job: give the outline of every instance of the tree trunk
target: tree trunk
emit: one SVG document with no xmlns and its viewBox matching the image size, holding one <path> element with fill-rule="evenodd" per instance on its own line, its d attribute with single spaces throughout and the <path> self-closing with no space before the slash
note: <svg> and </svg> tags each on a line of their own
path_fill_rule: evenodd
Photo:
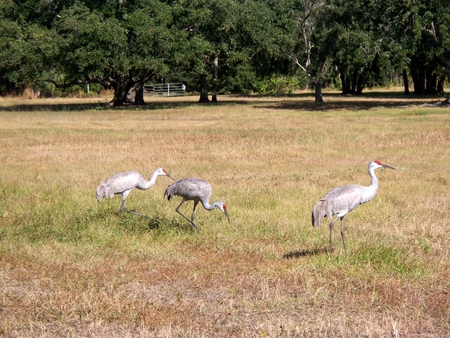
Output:
<svg viewBox="0 0 450 338">
<path fill-rule="evenodd" d="M 443 76 L 439 79 L 437 87 L 437 94 L 440 95 L 444 95 L 444 87 L 445 77 Z"/>
<path fill-rule="evenodd" d="M 404 93 L 405 95 L 409 95 L 410 94 L 409 87 L 409 83 L 406 69 L 404 69 L 403 72 L 403 77 L 404 89 Z"/>
<path fill-rule="evenodd" d="M 317 103 L 321 103 L 323 102 L 322 91 L 322 86 L 323 84 L 322 79 L 319 78 L 315 83 L 315 102 Z"/>
<path fill-rule="evenodd" d="M 432 71 L 428 69 L 426 72 L 426 79 L 425 94 L 428 95 L 435 95 L 437 92 L 437 77 Z"/>
<path fill-rule="evenodd" d="M 422 66 L 420 64 L 418 65 L 419 62 L 415 60 L 411 60 L 410 69 L 411 74 L 413 79 L 414 87 L 414 94 L 417 95 L 424 95 L 425 93 L 425 79 L 424 70 Z"/>
<path fill-rule="evenodd" d="M 356 94 L 361 95 L 364 88 L 366 82 L 365 78 L 364 73 L 359 76 L 358 77 L 356 89 Z"/>
<path fill-rule="evenodd" d="M 356 70 L 353 73 L 351 83 L 352 81 L 351 86 L 351 94 L 355 94 L 357 92 L 356 88 L 357 84 L 358 74 Z"/>
<path fill-rule="evenodd" d="M 347 76 L 341 73 L 340 75 L 342 88 L 342 94 L 345 95 L 350 94 L 350 82 L 352 81 L 349 81 Z"/>
<path fill-rule="evenodd" d="M 133 85 L 128 91 L 126 98 L 126 99 L 125 103 L 129 104 L 133 104 L 135 102 L 136 96 L 136 85 Z"/>
<path fill-rule="evenodd" d="M 120 79 L 116 79 L 112 86 L 114 90 L 114 97 L 112 101 L 107 105 L 111 106 L 120 106 L 124 105 L 127 101 L 128 94 L 133 84 L 125 78 L 118 78 Z"/>
<path fill-rule="evenodd" d="M 144 97 L 144 90 L 143 85 L 142 83 L 138 83 L 133 86 L 135 92 L 135 96 L 133 104 L 136 105 L 143 105 L 145 104 Z"/>
<path fill-rule="evenodd" d="M 218 73 L 218 57 L 215 57 L 213 63 L 213 76 L 214 74 L 213 81 L 213 85 L 212 98 L 212 102 L 217 102 L 217 91 Z"/>
<path fill-rule="evenodd" d="M 5 83 L 4 84 L 6 88 L 6 91 L 4 92 L 0 92 L 0 94 L 5 95 L 3 94 L 10 95 L 14 95 L 17 88 L 16 87 L 16 83 L 14 82 L 12 82 L 7 79 L 5 79 Z"/>
<path fill-rule="evenodd" d="M 201 103 L 210 102 L 209 98 L 208 97 L 208 92 L 207 88 L 206 77 L 205 75 L 201 75 L 200 78 L 200 84 L 201 90 L 199 102 Z"/>
</svg>

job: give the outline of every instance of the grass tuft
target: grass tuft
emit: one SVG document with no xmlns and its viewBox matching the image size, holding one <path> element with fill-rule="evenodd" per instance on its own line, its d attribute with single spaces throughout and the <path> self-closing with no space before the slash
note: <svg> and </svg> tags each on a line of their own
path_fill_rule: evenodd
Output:
<svg viewBox="0 0 450 338">
<path fill-rule="evenodd" d="M 366 270 L 372 269 L 380 273 L 384 271 L 389 274 L 404 276 L 427 276 L 426 269 L 417 261 L 409 257 L 407 253 L 400 249 L 382 245 L 376 247 L 368 246 L 362 247 L 350 255 L 349 258 L 350 263 Z"/>
</svg>

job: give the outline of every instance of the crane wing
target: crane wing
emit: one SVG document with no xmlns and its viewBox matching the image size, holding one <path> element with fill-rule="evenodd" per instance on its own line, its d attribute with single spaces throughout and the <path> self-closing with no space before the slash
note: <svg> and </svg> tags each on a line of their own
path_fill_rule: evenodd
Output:
<svg viewBox="0 0 450 338">
<path fill-rule="evenodd" d="M 194 178 L 186 178 L 175 182 L 168 186 L 164 194 L 167 195 L 169 200 L 174 196 L 180 196 L 188 200 L 200 200 L 211 195 L 212 190 L 210 185 L 206 182 L 200 179 Z"/>
<path fill-rule="evenodd" d="M 105 192 L 104 195 L 107 198 L 112 198 L 115 194 L 119 194 L 132 189 L 135 187 L 138 181 L 141 176 L 138 172 L 134 171 L 128 171 L 126 172 L 122 172 L 117 174 L 113 176 L 103 183 Z"/>
<path fill-rule="evenodd" d="M 362 195 L 365 187 L 358 185 L 350 185 L 348 186 L 340 187 L 332 190 L 325 195 L 321 200 L 325 202 L 328 206 L 327 210 L 328 209 L 332 211 L 332 215 L 338 215 L 342 216 L 354 209 L 362 202 Z"/>
</svg>

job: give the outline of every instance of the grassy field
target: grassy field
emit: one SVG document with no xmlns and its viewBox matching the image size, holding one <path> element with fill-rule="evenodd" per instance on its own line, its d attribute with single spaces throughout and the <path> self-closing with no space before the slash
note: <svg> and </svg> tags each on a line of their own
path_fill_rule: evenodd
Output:
<svg viewBox="0 0 450 338">
<path fill-rule="evenodd" d="M 422 106 L 427 100 L 388 93 L 371 92 L 361 97 L 344 97 L 331 93 L 324 93 L 325 104 L 316 105 L 307 93 L 284 97 L 247 97 L 221 96 L 219 104 L 199 105 L 196 97 L 148 99 L 146 107 L 111 109 L 103 108 L 107 98 L 76 99 L 0 100 L 0 335 L 7 337 L 439 337 L 450 336 L 450 175 L 450 109 Z M 200 177 L 211 183 L 213 190 L 212 200 L 226 201 L 231 222 L 217 209 L 210 212 L 198 207 L 195 220 L 201 229 L 197 234 L 175 210 L 180 200 L 163 200 L 164 189 L 172 180 L 161 176 L 149 191 L 132 191 L 126 204 L 130 209 L 149 216 L 150 220 L 127 212 L 119 216 L 120 197 L 98 203 L 95 197 L 96 185 L 119 171 L 138 170 L 147 178 L 161 165 L 175 178 Z M 344 254 L 338 227 L 333 232 L 333 253 L 328 254 L 328 218 L 319 229 L 311 226 L 311 208 L 329 189 L 346 184 L 371 184 L 366 165 L 375 158 L 397 169 L 376 171 L 381 183 L 376 198 L 347 215 L 345 225 L 348 256 Z M 191 214 L 192 202 L 181 207 L 186 216 Z"/>
</svg>

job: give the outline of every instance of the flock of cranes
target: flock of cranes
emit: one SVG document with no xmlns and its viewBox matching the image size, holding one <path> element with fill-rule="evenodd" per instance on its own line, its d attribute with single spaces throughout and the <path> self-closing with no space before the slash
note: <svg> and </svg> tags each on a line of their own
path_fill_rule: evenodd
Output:
<svg viewBox="0 0 450 338">
<path fill-rule="evenodd" d="M 196 178 L 186 178 L 175 182 L 168 186 L 163 197 L 167 196 L 169 201 L 173 196 L 178 196 L 182 197 L 182 201 L 175 210 L 189 222 L 194 229 L 199 230 L 198 226 L 194 222 L 194 217 L 197 205 L 200 201 L 204 208 L 208 210 L 212 210 L 216 207 L 222 211 L 230 221 L 225 203 L 217 201 L 210 205 L 209 202 L 212 192 L 210 184 L 203 180 Z M 119 214 L 128 210 L 125 206 L 126 198 L 134 188 L 142 190 L 146 190 L 152 187 L 155 183 L 158 176 L 166 176 L 175 180 L 164 168 L 157 168 L 154 172 L 150 180 L 146 181 L 141 174 L 135 171 L 129 171 L 118 173 L 107 180 L 100 183 L 96 190 L 96 194 L 98 202 L 103 198 L 112 198 L 115 194 L 122 195 L 122 202 L 119 210 Z M 187 201 L 194 201 L 194 206 L 191 219 L 188 218 L 179 211 L 180 206 Z M 137 213 L 130 211 L 138 215 L 143 216 Z"/>
<path fill-rule="evenodd" d="M 312 226 L 319 227 L 324 217 L 331 218 L 336 215 L 335 219 L 329 224 L 329 251 L 331 254 L 332 248 L 332 227 L 339 218 L 341 222 L 341 228 L 340 232 L 345 253 L 347 254 L 346 247 L 343 220 L 347 213 L 355 209 L 358 205 L 366 203 L 374 198 L 378 189 L 378 179 L 375 174 L 375 170 L 381 168 L 396 169 L 377 160 L 369 162 L 368 168 L 368 172 L 371 178 L 371 186 L 352 185 L 344 186 L 333 189 L 317 202 L 312 211 Z M 202 179 L 194 178 L 185 178 L 174 182 L 167 187 L 164 194 L 169 200 L 175 196 L 181 197 L 182 201 L 175 209 L 182 217 L 186 219 L 195 230 L 199 231 L 198 226 L 194 222 L 194 218 L 197 205 L 199 201 L 206 210 L 212 210 L 216 207 L 224 213 L 230 223 L 230 220 L 225 203 L 218 201 L 211 203 L 209 202 L 212 194 L 212 189 L 210 184 Z M 103 198 L 112 198 L 115 194 L 122 195 L 122 202 L 119 210 L 119 214 L 128 210 L 125 206 L 126 199 L 133 189 L 147 190 L 154 185 L 158 176 L 166 176 L 175 180 L 164 168 L 158 168 L 154 172 L 150 180 L 146 181 L 141 174 L 135 171 L 129 171 L 118 173 L 107 180 L 100 183 L 96 190 L 96 194 L 98 202 Z M 186 201 L 193 201 L 194 205 L 191 217 L 190 219 L 181 213 L 179 209 Z M 146 216 L 130 211 L 138 215 L 148 217 Z"/>
</svg>

